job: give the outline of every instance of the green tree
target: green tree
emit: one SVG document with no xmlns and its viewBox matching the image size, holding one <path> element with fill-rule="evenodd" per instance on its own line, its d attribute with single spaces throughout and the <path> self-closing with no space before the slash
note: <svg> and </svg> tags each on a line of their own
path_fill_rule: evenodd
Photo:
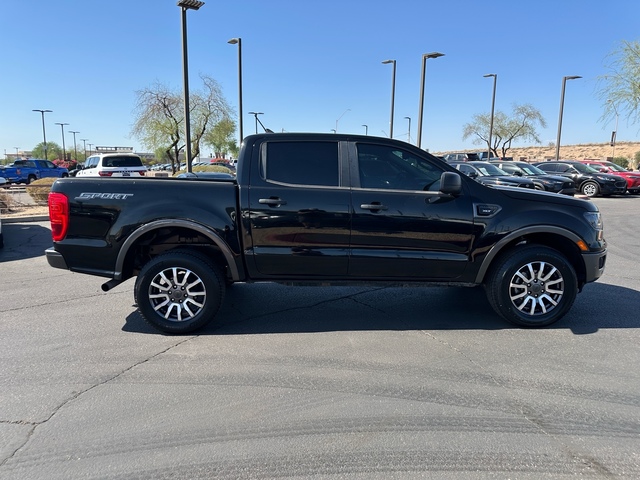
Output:
<svg viewBox="0 0 640 480">
<path fill-rule="evenodd" d="M 536 108 L 529 104 L 520 105 L 514 104 L 510 117 L 501 111 L 494 112 L 494 122 L 491 143 L 489 146 L 489 136 L 491 120 L 490 114 L 477 114 L 472 117 L 472 121 L 463 127 L 463 141 L 471 137 L 474 144 L 485 145 L 491 150 L 493 156 L 506 156 L 507 151 L 512 147 L 512 143 L 517 140 L 530 141 L 541 143 L 537 130 L 537 125 L 546 129 L 546 121 L 540 112 Z M 497 153 L 500 148 L 501 155 Z"/>
<path fill-rule="evenodd" d="M 63 152 L 62 151 L 62 147 L 57 144 L 58 143 L 47 141 L 47 157 L 46 159 L 52 161 L 56 159 L 62 159 Z M 32 149 L 32 155 L 34 158 L 45 159 L 44 149 L 44 142 L 41 142 Z"/>
<path fill-rule="evenodd" d="M 597 94 L 603 102 L 604 112 L 600 121 L 607 122 L 619 114 L 626 118 L 629 122 L 633 124 L 640 120 L 640 41 L 622 41 L 620 45 L 607 56 L 608 62 L 606 66 L 608 73 L 599 77 Z"/>
<path fill-rule="evenodd" d="M 154 151 L 162 147 L 170 161 L 175 172 L 180 152 L 185 149 L 185 141 L 183 132 L 184 114 L 183 93 L 174 91 L 159 83 L 136 92 L 137 99 L 136 108 L 136 119 L 131 133 L 142 142 L 144 146 Z M 200 156 L 200 146 L 206 133 L 221 120 L 231 117 L 233 112 L 223 95 L 218 83 L 212 78 L 205 75 L 200 75 L 203 85 L 202 91 L 195 91 L 189 95 L 190 110 L 191 150 L 194 157 Z"/>
<path fill-rule="evenodd" d="M 234 136 L 236 125 L 234 121 L 229 118 L 224 118 L 214 125 L 205 135 L 203 139 L 204 144 L 212 146 L 215 153 L 215 157 L 225 158 L 230 151 L 235 157 L 238 150 Z"/>
</svg>

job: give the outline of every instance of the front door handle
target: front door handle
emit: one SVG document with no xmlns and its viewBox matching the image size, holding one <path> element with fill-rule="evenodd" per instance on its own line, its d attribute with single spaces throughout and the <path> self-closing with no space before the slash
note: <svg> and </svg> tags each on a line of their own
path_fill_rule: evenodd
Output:
<svg viewBox="0 0 640 480">
<path fill-rule="evenodd" d="M 375 211 L 386 210 L 388 209 L 388 207 L 378 202 L 374 202 L 370 204 L 362 204 L 361 203 L 360 208 L 367 210 Z"/>
<path fill-rule="evenodd" d="M 259 204 L 263 204 L 271 206 L 277 206 L 286 205 L 286 201 L 283 200 L 278 197 L 271 197 L 269 198 L 265 198 L 259 199 Z"/>
</svg>

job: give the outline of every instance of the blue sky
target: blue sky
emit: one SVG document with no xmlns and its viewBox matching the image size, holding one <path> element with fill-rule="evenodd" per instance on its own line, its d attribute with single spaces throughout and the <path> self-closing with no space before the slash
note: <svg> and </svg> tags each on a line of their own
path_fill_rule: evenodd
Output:
<svg viewBox="0 0 640 480">
<path fill-rule="evenodd" d="M 427 61 L 422 147 L 434 152 L 480 147 L 462 139 L 462 128 L 474 114 L 490 112 L 493 80 L 482 75 L 498 73 L 496 110 L 510 112 L 513 103 L 530 103 L 541 111 L 549 126 L 540 130 L 541 144 L 555 143 L 563 75 L 579 75 L 584 78 L 567 82 L 562 131 L 562 145 L 608 141 L 615 122 L 601 123 L 602 106 L 596 95 L 597 77 L 606 74 L 607 55 L 623 41 L 639 39 L 640 2 L 636 0 L 537 0 L 451 0 L 444 2 L 417 0 L 382 1 L 378 0 L 246 0 L 224 1 L 206 0 L 200 11 L 187 11 L 190 90 L 200 89 L 199 72 L 218 80 L 227 99 L 236 110 L 238 105 L 238 46 L 226 43 L 231 38 L 242 37 L 244 134 L 254 133 L 254 117 L 246 112 L 262 111 L 261 121 L 271 130 L 329 132 L 337 126 L 339 132 L 364 134 L 366 123 L 370 135 L 388 136 L 389 130 L 392 66 L 380 63 L 388 58 L 397 60 L 394 137 L 406 140 L 411 117 L 411 141 L 416 142 L 422 53 L 438 51 L 446 56 Z M 175 0 L 31 0 L 24 2 L 0 0 L 0 17 L 5 25 L 1 53 L 4 68 L 0 93 L 0 153 L 32 148 L 42 141 L 41 115 L 32 109 L 54 110 L 45 116 L 47 140 L 62 144 L 62 130 L 55 122 L 64 122 L 66 148 L 73 144 L 72 130 L 81 132 L 76 137 L 94 145 L 133 146 L 138 152 L 147 150 L 131 135 L 137 91 L 158 82 L 178 90 L 182 88 L 182 58 L 180 12 Z M 638 141 L 640 127 L 620 118 L 617 141 Z"/>
</svg>

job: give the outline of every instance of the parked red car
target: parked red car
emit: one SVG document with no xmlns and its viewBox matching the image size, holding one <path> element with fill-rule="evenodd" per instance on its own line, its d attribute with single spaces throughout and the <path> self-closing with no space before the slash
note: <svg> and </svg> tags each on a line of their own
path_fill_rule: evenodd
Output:
<svg viewBox="0 0 640 480">
<path fill-rule="evenodd" d="M 627 191 L 632 194 L 640 194 L 640 172 L 629 171 L 618 165 L 610 161 L 590 160 L 580 160 L 581 163 L 588 165 L 597 170 L 603 173 L 613 174 L 624 178 L 627 182 Z"/>
</svg>

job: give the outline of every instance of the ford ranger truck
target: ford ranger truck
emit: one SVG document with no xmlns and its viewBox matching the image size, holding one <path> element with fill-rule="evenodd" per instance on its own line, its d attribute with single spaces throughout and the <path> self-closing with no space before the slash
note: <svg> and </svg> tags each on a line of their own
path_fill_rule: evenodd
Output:
<svg viewBox="0 0 640 480">
<path fill-rule="evenodd" d="M 133 293 L 140 313 L 149 324 L 166 333 L 192 332 L 215 319 L 228 286 L 236 282 L 277 282 L 290 285 L 366 284 L 371 285 L 451 285 L 484 288 L 491 307 L 505 320 L 523 327 L 542 327 L 557 321 L 568 312 L 582 287 L 603 275 L 607 250 L 598 206 L 587 200 L 529 189 L 482 185 L 417 147 L 394 139 L 342 134 L 271 133 L 247 136 L 242 143 L 235 179 L 177 178 L 92 178 L 58 179 L 51 188 L 49 204 L 53 246 L 45 251 L 50 266 L 107 278 L 103 291 L 134 277 Z"/>
</svg>

